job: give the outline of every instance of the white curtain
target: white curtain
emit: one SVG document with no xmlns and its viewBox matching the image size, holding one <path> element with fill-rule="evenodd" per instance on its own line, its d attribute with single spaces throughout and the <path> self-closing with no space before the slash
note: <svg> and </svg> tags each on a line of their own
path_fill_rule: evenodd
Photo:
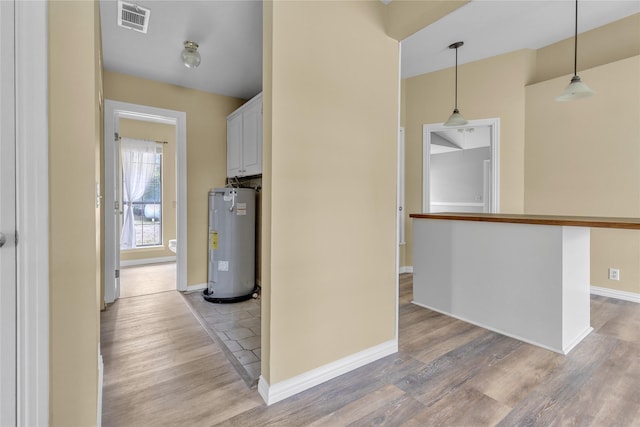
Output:
<svg viewBox="0 0 640 427">
<path fill-rule="evenodd" d="M 120 242 L 120 249 L 131 249 L 136 247 L 136 240 L 134 222 L 134 214 L 131 202 L 137 201 L 141 199 L 153 174 L 155 166 L 155 156 L 161 149 L 161 144 L 151 141 L 139 140 L 127 138 L 122 138 L 121 143 L 122 172 L 123 176 L 123 217 L 122 232 Z"/>
</svg>

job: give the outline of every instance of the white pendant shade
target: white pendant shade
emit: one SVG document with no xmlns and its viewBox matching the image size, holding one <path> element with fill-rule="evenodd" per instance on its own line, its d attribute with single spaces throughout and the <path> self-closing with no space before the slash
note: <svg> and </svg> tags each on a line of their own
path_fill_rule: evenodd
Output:
<svg viewBox="0 0 640 427">
<path fill-rule="evenodd" d="M 452 114 L 447 120 L 444 124 L 444 126 L 459 126 L 463 125 L 467 123 L 467 121 L 460 113 L 457 106 L 458 94 L 458 49 L 464 45 L 464 41 L 459 41 L 448 46 L 449 49 L 455 49 L 455 98 L 454 96 L 455 103 L 454 109 Z"/>
<path fill-rule="evenodd" d="M 569 101 L 583 98 L 591 96 L 595 94 L 595 92 L 589 88 L 586 84 L 582 82 L 579 76 L 575 75 L 571 80 L 570 84 L 566 87 L 562 94 L 555 98 L 557 102 L 558 101 Z"/>
<path fill-rule="evenodd" d="M 467 124 L 469 122 L 460 114 L 458 109 L 454 109 L 453 113 L 452 114 L 444 124 L 444 126 L 459 126 Z"/>
<path fill-rule="evenodd" d="M 575 0 L 575 23 L 574 46 L 574 74 L 569 84 L 565 89 L 562 94 L 555 98 L 556 101 L 571 101 L 591 96 L 595 94 L 595 92 L 589 88 L 586 84 L 582 82 L 580 78 L 577 74 L 578 28 L 578 0 Z"/>
</svg>

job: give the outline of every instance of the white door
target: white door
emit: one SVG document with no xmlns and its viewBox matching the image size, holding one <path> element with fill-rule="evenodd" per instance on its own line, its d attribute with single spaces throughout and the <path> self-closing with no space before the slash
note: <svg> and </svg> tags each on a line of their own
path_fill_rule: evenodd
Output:
<svg viewBox="0 0 640 427">
<path fill-rule="evenodd" d="M 0 72 L 0 426 L 11 426 L 16 424 L 16 278 L 16 220 L 15 201 L 16 197 L 15 184 L 15 115 L 14 104 L 15 100 L 14 79 L 14 1 L 0 1 Z"/>
<path fill-rule="evenodd" d="M 114 246 L 115 250 L 114 255 L 114 261 L 115 271 L 113 275 L 115 283 L 115 299 L 120 298 L 120 241 L 122 226 L 122 216 L 123 210 L 121 194 L 121 171 L 122 169 L 120 157 L 121 151 L 121 142 L 119 137 L 116 137 L 114 141 L 113 148 L 116 170 L 114 174 L 115 182 L 114 181 L 115 202 L 113 219 L 116 231 L 114 234 Z M 116 123 L 116 129 L 119 129 L 118 123 Z M 118 131 L 115 133 L 119 135 Z"/>
<path fill-rule="evenodd" d="M 120 142 L 118 136 L 118 121 L 117 117 L 110 117 L 111 120 L 115 120 L 113 127 L 114 132 L 110 134 L 106 133 L 105 138 L 105 167 L 109 167 L 113 169 L 105 174 L 105 269 L 104 273 L 105 281 L 105 303 L 112 303 L 119 298 L 120 292 L 120 282 L 119 278 L 120 266 L 120 239 L 121 227 L 120 214 L 122 210 L 121 201 L 119 192 L 120 166 Z"/>
</svg>

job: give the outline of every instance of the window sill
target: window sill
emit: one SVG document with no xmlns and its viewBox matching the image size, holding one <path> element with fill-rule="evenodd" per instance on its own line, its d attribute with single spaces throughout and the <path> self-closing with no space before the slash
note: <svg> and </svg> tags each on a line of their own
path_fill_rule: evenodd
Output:
<svg viewBox="0 0 640 427">
<path fill-rule="evenodd" d="M 136 252 L 144 250 L 152 250 L 157 251 L 167 249 L 164 245 L 154 245 L 152 246 L 148 246 L 138 247 L 130 249 L 120 249 L 120 252 L 125 252 L 123 253 L 132 252 Z"/>
</svg>

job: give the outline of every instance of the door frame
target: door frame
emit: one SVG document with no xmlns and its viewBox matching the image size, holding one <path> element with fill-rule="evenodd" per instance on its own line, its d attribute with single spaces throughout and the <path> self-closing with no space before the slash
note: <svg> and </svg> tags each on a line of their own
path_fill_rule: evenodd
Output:
<svg viewBox="0 0 640 427">
<path fill-rule="evenodd" d="M 490 190 L 491 192 L 491 213 L 498 213 L 500 210 L 500 118 L 489 118 L 491 119 L 470 120 L 466 125 L 454 127 L 462 129 L 481 126 L 489 126 L 491 129 L 491 139 L 490 143 L 491 151 L 491 163 L 490 172 L 492 179 Z M 431 140 L 431 133 L 439 131 L 449 130 L 453 127 L 445 126 L 442 122 L 435 124 L 423 124 L 423 156 L 422 179 L 422 211 L 426 213 L 430 212 L 430 162 Z"/>
<path fill-rule="evenodd" d="M 397 158 L 398 162 L 397 167 L 398 174 L 397 181 L 397 226 L 398 230 L 397 234 L 397 245 L 401 246 L 406 244 L 405 235 L 405 220 L 406 216 L 405 211 L 405 128 L 400 126 L 398 134 L 398 149 Z"/>
<path fill-rule="evenodd" d="M 0 425 L 17 425 L 17 380 L 16 376 L 17 360 L 17 273 L 16 269 L 17 257 L 17 246 L 14 235 L 17 231 L 16 209 L 16 133 L 15 96 L 15 31 L 14 27 L 15 15 L 14 11 L 15 5 L 13 1 L 0 2 L 0 54 L 2 58 L 0 66 L 0 230 L 5 240 L 0 251 L 0 410 Z"/>
<path fill-rule="evenodd" d="M 187 291 L 187 198 L 186 175 L 186 112 L 172 110 L 111 100 L 106 99 L 105 104 L 104 131 L 105 191 L 105 284 L 104 295 L 105 303 L 113 303 L 119 296 L 119 281 L 114 278 L 114 272 L 119 264 L 119 249 L 116 244 L 117 236 L 117 216 L 106 215 L 115 205 L 116 184 L 118 167 L 117 160 L 112 144 L 118 131 L 118 122 L 120 118 L 176 125 L 176 185 L 177 201 L 176 222 L 177 226 L 176 238 L 179 243 L 179 249 L 176 254 L 176 274 L 178 291 Z"/>
<path fill-rule="evenodd" d="M 17 425 L 49 425 L 49 192 L 48 163 L 49 151 L 48 128 L 48 3 L 43 1 L 33 2 L 15 1 L 15 26 L 16 150 L 16 218 L 19 240 L 17 249 Z"/>
</svg>

